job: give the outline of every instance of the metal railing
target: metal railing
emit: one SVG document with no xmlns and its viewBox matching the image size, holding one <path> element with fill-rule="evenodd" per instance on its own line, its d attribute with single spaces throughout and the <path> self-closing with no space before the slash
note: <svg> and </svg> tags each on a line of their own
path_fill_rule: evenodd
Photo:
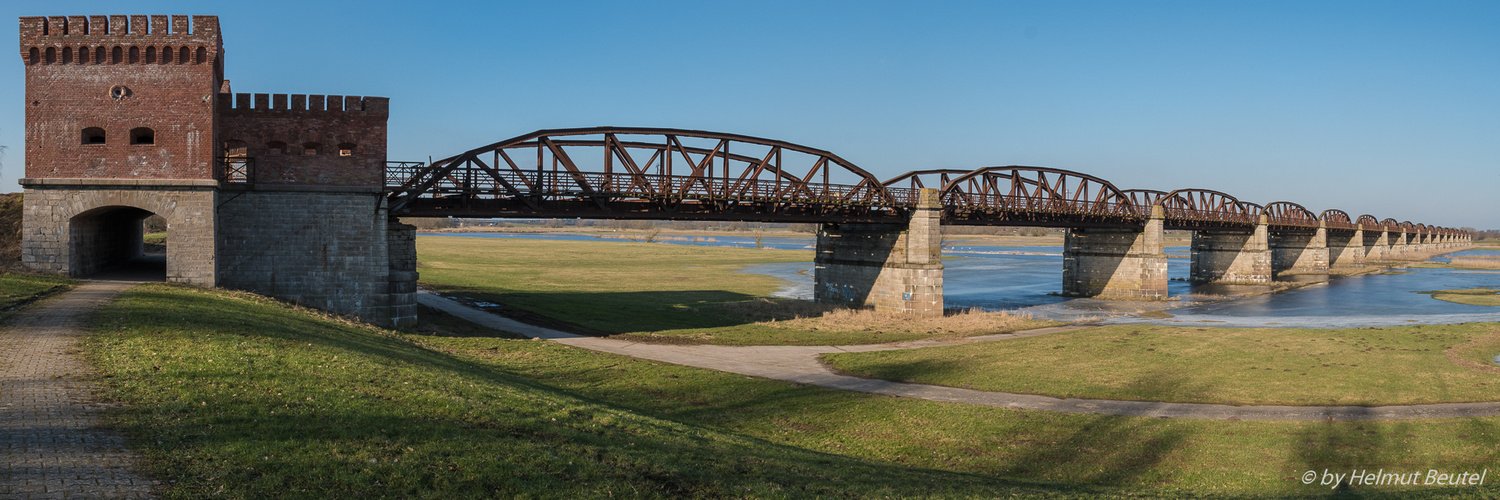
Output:
<svg viewBox="0 0 1500 500">
<path fill-rule="evenodd" d="M 233 157 L 221 157 L 218 159 L 219 173 L 219 178 L 224 182 L 230 183 L 245 184 L 253 182 L 254 178 L 254 169 L 255 165 L 254 158 L 241 156 Z"/>
</svg>

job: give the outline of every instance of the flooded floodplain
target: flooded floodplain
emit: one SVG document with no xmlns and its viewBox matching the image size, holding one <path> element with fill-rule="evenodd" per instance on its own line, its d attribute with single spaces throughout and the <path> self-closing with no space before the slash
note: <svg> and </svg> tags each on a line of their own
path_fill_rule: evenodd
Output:
<svg viewBox="0 0 1500 500">
<path fill-rule="evenodd" d="M 1189 271 L 1188 246 L 1168 246 L 1169 301 L 1127 302 L 1061 297 L 1062 250 L 1060 246 L 991 245 L 969 241 L 944 247 L 946 307 L 1023 312 L 1041 318 L 1068 320 L 1092 319 L 1107 323 L 1145 323 L 1179 325 L 1260 327 L 1358 327 L 1500 321 L 1500 308 L 1443 301 L 1421 292 L 1437 290 L 1500 288 L 1500 271 L 1409 268 L 1362 275 L 1330 278 L 1302 276 L 1287 279 L 1303 286 L 1269 294 L 1270 286 L 1236 286 L 1195 284 L 1186 281 Z M 775 296 L 810 300 L 813 292 L 812 263 L 747 265 L 745 272 L 773 275 L 787 283 Z M 633 241 L 628 234 L 603 237 L 580 233 L 443 233 L 447 236 L 568 240 L 573 241 Z M 656 235 L 657 243 L 752 248 L 758 247 L 754 236 L 701 236 Z M 761 248 L 812 250 L 815 241 L 809 237 L 760 237 Z M 1500 255 L 1496 250 L 1468 250 L 1433 259 L 1444 262 L 1449 257 Z"/>
</svg>

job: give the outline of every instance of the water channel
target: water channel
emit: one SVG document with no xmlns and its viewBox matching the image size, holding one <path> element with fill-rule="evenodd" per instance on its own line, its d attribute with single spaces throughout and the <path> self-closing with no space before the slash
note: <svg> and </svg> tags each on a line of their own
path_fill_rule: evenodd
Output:
<svg viewBox="0 0 1500 500">
<path fill-rule="evenodd" d="M 1356 327 L 1500 321 L 1500 307 L 1468 305 L 1436 300 L 1421 291 L 1455 289 L 1500 288 L 1500 271 L 1407 268 L 1378 273 L 1327 279 L 1307 277 L 1296 278 L 1315 283 L 1271 294 L 1268 287 L 1193 284 L 1186 281 L 1189 271 L 1188 246 L 1168 246 L 1169 295 L 1175 300 L 1155 302 L 1129 302 L 1060 297 L 1063 249 L 1059 246 L 1015 246 L 960 240 L 944 246 L 945 304 L 949 307 L 1026 312 L 1037 317 L 1064 320 L 1092 319 L 1107 323 L 1138 323 L 1211 326 L 1288 327 Z M 780 277 L 787 285 L 773 295 L 790 298 L 812 299 L 812 263 L 748 265 L 744 271 Z M 638 241 L 630 239 L 608 239 L 581 233 L 423 233 L 430 236 L 542 239 L 580 241 Z M 724 236 L 698 237 L 662 234 L 655 237 L 658 243 L 756 248 L 755 237 Z M 813 237 L 762 237 L 761 247 L 780 249 L 814 249 Z M 1465 250 L 1449 256 L 1500 256 L 1500 250 Z M 1433 260 L 1448 261 L 1447 255 Z"/>
</svg>

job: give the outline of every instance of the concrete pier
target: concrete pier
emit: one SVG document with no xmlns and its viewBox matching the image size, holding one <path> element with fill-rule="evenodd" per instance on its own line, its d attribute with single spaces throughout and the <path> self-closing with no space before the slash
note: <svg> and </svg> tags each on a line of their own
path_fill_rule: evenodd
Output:
<svg viewBox="0 0 1500 500">
<path fill-rule="evenodd" d="M 1194 231 L 1191 244 L 1190 279 L 1197 282 L 1211 282 L 1237 284 L 1262 284 L 1272 282 L 1271 252 L 1269 248 L 1267 227 L 1263 215 L 1260 224 L 1249 230 L 1206 230 Z"/>
<path fill-rule="evenodd" d="M 1065 234 L 1064 252 L 1063 295 L 1132 300 L 1158 300 L 1167 298 L 1167 258 L 1164 248 L 1164 220 L 1162 207 L 1156 206 L 1144 227 L 1137 229 L 1069 228 Z"/>
<path fill-rule="evenodd" d="M 918 204 L 908 224 L 875 224 L 825 223 L 820 225 L 817 238 L 814 275 L 814 296 L 816 301 L 926 316 L 941 316 L 943 312 L 943 265 L 941 261 L 941 208 L 937 189 L 920 190 Z"/>
</svg>

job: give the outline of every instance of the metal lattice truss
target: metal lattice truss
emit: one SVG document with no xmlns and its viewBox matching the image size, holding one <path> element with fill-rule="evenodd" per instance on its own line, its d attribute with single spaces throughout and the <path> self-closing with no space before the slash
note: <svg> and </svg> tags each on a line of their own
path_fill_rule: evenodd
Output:
<svg viewBox="0 0 1500 500">
<path fill-rule="evenodd" d="M 430 163 L 389 162 L 386 172 L 390 211 L 409 216 L 500 217 L 568 217 L 829 222 L 900 222 L 917 206 L 917 189 L 938 189 L 946 224 L 1072 226 L 1139 226 L 1159 207 L 1169 228 L 1251 227 L 1263 220 L 1276 230 L 1378 230 L 1457 236 L 1461 231 L 1363 215 L 1356 220 L 1340 209 L 1316 214 L 1292 202 L 1273 202 L 1263 206 L 1239 200 L 1223 192 L 1204 189 L 1154 190 L 1120 190 L 1108 181 L 1082 173 L 1045 167 L 999 166 L 969 170 L 941 169 L 912 171 L 884 181 L 828 151 L 770 139 L 705 131 L 659 128 L 596 127 L 592 128 L 540 130 Z"/>
</svg>

